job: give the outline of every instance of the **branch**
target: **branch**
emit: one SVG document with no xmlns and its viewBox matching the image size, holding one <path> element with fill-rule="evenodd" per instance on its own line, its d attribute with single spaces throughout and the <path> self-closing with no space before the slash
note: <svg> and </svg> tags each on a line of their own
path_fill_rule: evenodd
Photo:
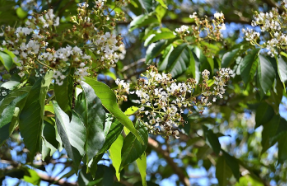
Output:
<svg viewBox="0 0 287 186">
<path fill-rule="evenodd" d="M 51 177 L 49 176 L 38 172 L 37 173 L 41 180 L 45 181 L 52 184 L 57 184 L 63 186 L 77 186 L 77 184 L 75 183 L 68 182 L 63 179 L 58 180 L 60 179 L 53 177 Z"/>
<path fill-rule="evenodd" d="M 140 66 L 140 64 L 145 62 L 145 58 L 142 58 L 138 60 L 137 61 L 125 66 L 121 71 L 122 72 L 129 70 L 129 69 L 134 67 L 138 67 L 139 64 Z"/>
<path fill-rule="evenodd" d="M 173 170 L 178 176 L 180 180 L 185 186 L 189 186 L 191 185 L 189 181 L 188 177 L 186 177 L 184 173 L 173 160 L 169 155 L 169 153 L 161 148 L 157 141 L 149 137 L 148 139 L 148 143 L 150 147 L 154 149 L 154 150 L 162 155 L 170 166 L 171 166 Z"/>
</svg>

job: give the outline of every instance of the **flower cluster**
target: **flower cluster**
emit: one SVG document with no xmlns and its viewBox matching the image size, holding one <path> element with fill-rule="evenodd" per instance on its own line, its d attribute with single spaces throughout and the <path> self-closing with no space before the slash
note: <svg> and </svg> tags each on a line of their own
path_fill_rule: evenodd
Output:
<svg viewBox="0 0 287 186">
<path fill-rule="evenodd" d="M 262 48 L 267 49 L 268 54 L 273 57 L 278 54 L 278 50 L 286 50 L 287 48 L 287 42 L 286 27 L 284 26 L 287 22 L 286 10 L 285 6 L 286 2 L 284 0 L 281 6 L 285 10 L 281 15 L 278 10 L 279 9 L 274 8 L 269 12 L 266 13 L 260 12 L 261 13 L 255 12 L 254 19 L 251 24 L 253 27 L 260 26 L 261 32 L 257 32 L 252 29 L 244 29 L 242 30 L 245 36 L 245 39 L 251 43 L 252 45 L 256 45 Z M 260 40 L 264 35 L 264 39 L 268 38 L 268 39 L 264 41 Z"/>
<path fill-rule="evenodd" d="M 120 35 L 116 35 L 112 33 L 116 21 L 125 17 L 121 14 L 111 12 L 105 5 L 105 0 L 97 0 L 93 9 L 88 9 L 89 4 L 85 3 L 79 4 L 77 16 L 71 17 L 72 26 L 58 34 L 57 29 L 60 25 L 60 18 L 55 15 L 52 8 L 40 14 L 34 13 L 32 17 L 27 20 L 25 27 L 12 28 L 8 26 L 0 33 L 0 37 L 4 37 L 5 39 L 0 46 L 0 50 L 5 51 L 5 50 L 12 51 L 15 56 L 14 60 L 19 71 L 18 74 L 23 79 L 33 75 L 37 77 L 45 74 L 49 69 L 54 71 L 54 79 L 56 84 L 60 86 L 63 82 L 68 74 L 65 72 L 71 72 L 74 79 L 78 81 L 82 80 L 92 71 L 95 75 L 99 70 L 108 69 L 116 64 L 119 60 L 124 58 L 126 51 Z M 120 5 L 125 2 L 122 0 L 115 3 Z"/>
<path fill-rule="evenodd" d="M 184 121 L 182 115 L 187 108 L 194 107 L 201 113 L 203 112 L 204 108 L 211 105 L 211 101 L 212 97 L 215 102 L 217 97 L 222 98 L 225 91 L 225 83 L 230 77 L 234 75 L 232 70 L 228 69 L 220 69 L 218 76 L 214 77 L 213 91 L 211 91 L 211 87 L 209 87 L 208 83 L 210 72 L 205 69 L 202 73 L 202 83 L 198 84 L 194 79 L 189 79 L 185 82 L 178 82 L 172 78 L 171 74 L 159 73 L 155 67 L 151 66 L 144 77 L 138 80 L 135 90 L 130 91 L 130 84 L 125 82 L 122 80 L 116 80 L 118 88 L 115 92 L 119 100 L 122 101 L 127 99 L 126 94 L 136 94 L 139 99 L 133 102 L 140 105 L 138 116 L 148 128 L 150 132 L 155 134 L 164 133 L 167 138 L 171 135 L 177 138 L 179 133 L 178 128 Z M 201 87 L 201 94 L 194 94 L 196 88 Z"/>
<path fill-rule="evenodd" d="M 177 34 L 183 38 L 187 36 L 192 36 L 197 40 L 195 41 L 200 41 L 204 39 L 214 40 L 217 41 L 221 39 L 221 35 L 220 30 L 225 30 L 224 17 L 223 13 L 218 13 L 217 11 L 214 15 L 214 18 L 211 24 L 208 18 L 202 19 L 198 18 L 196 11 L 192 14 L 194 15 L 190 15 L 190 18 L 194 19 L 195 23 L 195 24 L 190 27 L 183 24 L 180 28 L 176 28 L 174 34 L 177 35 Z M 204 37 L 200 36 L 204 34 Z"/>
</svg>

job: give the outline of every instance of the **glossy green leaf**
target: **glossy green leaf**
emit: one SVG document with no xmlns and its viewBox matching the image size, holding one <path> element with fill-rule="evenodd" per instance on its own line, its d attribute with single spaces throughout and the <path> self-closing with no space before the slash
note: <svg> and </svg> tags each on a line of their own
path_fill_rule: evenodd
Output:
<svg viewBox="0 0 287 186">
<path fill-rule="evenodd" d="M 0 51 L 0 60 L 8 72 L 9 71 L 12 69 L 12 68 L 14 64 L 13 65 L 13 61 L 12 59 L 9 55 L 5 53 Z"/>
<path fill-rule="evenodd" d="M 138 140 L 137 142 L 135 135 L 134 137 L 133 133 L 129 133 L 124 140 L 124 142 L 121 153 L 122 160 L 121 165 L 121 167 L 123 167 L 139 158 L 144 152 L 146 150 L 148 138 L 148 133 L 146 128 L 142 126 L 140 126 L 140 128 L 138 130 L 139 134 L 143 137 L 141 138 L 144 139 L 144 145 L 142 145 Z"/>
<path fill-rule="evenodd" d="M 103 129 L 105 121 L 105 111 L 102 105 L 101 100 L 97 97 L 93 88 L 86 83 L 81 81 L 81 85 L 83 89 L 83 93 L 85 94 L 85 111 L 80 115 L 85 115 L 86 120 L 84 120 L 84 123 L 87 129 L 86 132 L 87 139 L 85 147 L 86 152 L 87 162 L 89 162 L 98 152 L 102 147 L 105 141 L 104 129 Z"/>
<path fill-rule="evenodd" d="M 255 49 L 253 50 L 247 54 L 241 62 L 240 65 L 240 74 L 245 84 L 246 84 L 253 78 L 257 68 L 258 62 L 258 55 L 259 49 Z"/>
<path fill-rule="evenodd" d="M 73 166 L 74 170 L 78 170 L 82 157 L 85 153 L 86 132 L 86 131 L 85 127 L 77 113 L 73 112 L 71 122 L 70 121 L 69 117 L 60 107 L 56 101 L 53 101 L 54 111 L 55 111 L 57 128 L 65 149 L 66 150 L 68 155 L 73 161 Z"/>
<path fill-rule="evenodd" d="M 146 161 L 146 153 L 143 153 L 136 161 L 139 171 L 141 175 L 142 183 L 143 186 L 147 186 L 146 177 L 147 162 Z"/>
<path fill-rule="evenodd" d="M 190 54 L 186 44 L 182 44 L 178 46 L 173 50 L 169 50 L 172 51 L 167 55 L 162 64 L 160 67 L 160 70 L 164 70 L 163 69 L 166 64 L 165 70 L 170 73 L 171 73 L 173 77 L 180 75 L 186 70 L 190 62 Z"/>
<path fill-rule="evenodd" d="M 141 143 L 143 143 L 143 140 L 136 129 L 135 128 L 132 122 L 121 110 L 118 106 L 116 97 L 112 90 L 105 84 L 97 81 L 91 78 L 85 78 L 85 82 L 89 84 L 94 90 L 96 94 L 100 99 L 104 107 L 118 119 L 120 123 L 124 125 L 126 127 L 134 134 Z"/>
<path fill-rule="evenodd" d="M 31 89 L 28 95 L 27 96 L 26 103 L 21 112 L 19 116 L 19 125 L 21 133 L 22 138 L 23 137 L 25 145 L 29 150 L 32 157 L 33 157 L 38 150 L 41 145 L 42 145 L 41 138 L 43 124 L 44 114 L 44 104 L 46 95 L 53 76 L 53 73 L 54 72 L 50 71 L 46 73 L 45 77 L 42 77 L 37 80 Z"/>
<path fill-rule="evenodd" d="M 110 145 L 109 151 L 110 157 L 112 161 L 112 163 L 116 171 L 116 176 L 119 181 L 120 181 L 120 167 L 122 159 L 121 152 L 123 146 L 124 140 L 123 136 L 121 135 L 120 134 L 111 146 Z"/>
<path fill-rule="evenodd" d="M 276 74 L 276 73 L 273 67 L 272 62 L 269 57 L 265 56 L 264 56 L 260 54 L 259 57 L 259 63 L 258 70 L 259 82 L 261 86 L 264 93 L 265 93 L 272 87 Z"/>
<path fill-rule="evenodd" d="M 216 177 L 218 181 L 219 185 L 220 186 L 225 186 L 229 185 L 229 179 L 230 179 L 232 175 L 232 171 L 231 170 L 227 164 L 227 162 L 225 160 L 224 156 L 220 156 L 217 161 L 216 164 Z"/>
<path fill-rule="evenodd" d="M 231 51 L 224 54 L 222 58 L 221 67 L 224 68 L 230 67 L 231 64 L 235 62 L 235 59 L 239 51 L 239 49 L 235 49 Z"/>
<path fill-rule="evenodd" d="M 259 127 L 260 125 L 264 125 L 266 123 L 270 121 L 275 114 L 273 108 L 268 104 L 264 102 L 263 102 L 257 107 L 256 111 L 255 120 L 256 124 L 255 128 Z"/>
</svg>

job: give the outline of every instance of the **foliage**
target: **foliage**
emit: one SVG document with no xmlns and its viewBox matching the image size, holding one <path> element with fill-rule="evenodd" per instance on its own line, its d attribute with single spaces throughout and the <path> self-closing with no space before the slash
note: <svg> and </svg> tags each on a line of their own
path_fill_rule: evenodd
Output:
<svg viewBox="0 0 287 186">
<path fill-rule="evenodd" d="M 179 185 L 282 185 L 287 184 L 286 173 L 286 161 L 287 157 L 286 144 L 287 124 L 286 117 L 286 88 L 287 73 L 286 30 L 284 26 L 287 12 L 285 2 L 261 1 L 229 1 L 225 0 L 203 1 L 140 0 L 120 1 L 109 0 L 87 1 L 54 0 L 48 1 L 12 1 L 0 0 L 0 22 L 2 30 L 0 34 L 0 78 L 0 182 L 11 184 L 11 178 L 17 178 L 19 185 L 26 182 L 37 186 L 44 182 L 61 185 Z M 201 170 L 202 177 L 196 179 L 192 172 L 196 169 Z M 253 30 L 246 24 L 252 24 Z M 264 11 L 259 13 L 251 10 Z"/>
</svg>

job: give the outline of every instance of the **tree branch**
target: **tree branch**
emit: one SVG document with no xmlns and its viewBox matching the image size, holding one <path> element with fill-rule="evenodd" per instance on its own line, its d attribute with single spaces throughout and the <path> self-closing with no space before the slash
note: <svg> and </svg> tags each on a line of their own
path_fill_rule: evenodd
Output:
<svg viewBox="0 0 287 186">
<path fill-rule="evenodd" d="M 63 186 L 77 186 L 77 184 L 75 183 L 68 182 L 63 179 L 58 180 L 60 179 L 53 177 L 51 177 L 49 176 L 38 172 L 37 173 L 41 180 L 45 181 L 52 184 L 57 184 Z"/>
<path fill-rule="evenodd" d="M 173 160 L 169 155 L 169 153 L 161 148 L 157 141 L 149 137 L 148 140 L 148 142 L 149 146 L 162 155 L 170 166 L 171 166 L 173 170 L 178 176 L 180 180 L 185 186 L 189 186 L 191 185 L 189 181 L 188 177 L 186 177 L 184 173 Z"/>
</svg>

